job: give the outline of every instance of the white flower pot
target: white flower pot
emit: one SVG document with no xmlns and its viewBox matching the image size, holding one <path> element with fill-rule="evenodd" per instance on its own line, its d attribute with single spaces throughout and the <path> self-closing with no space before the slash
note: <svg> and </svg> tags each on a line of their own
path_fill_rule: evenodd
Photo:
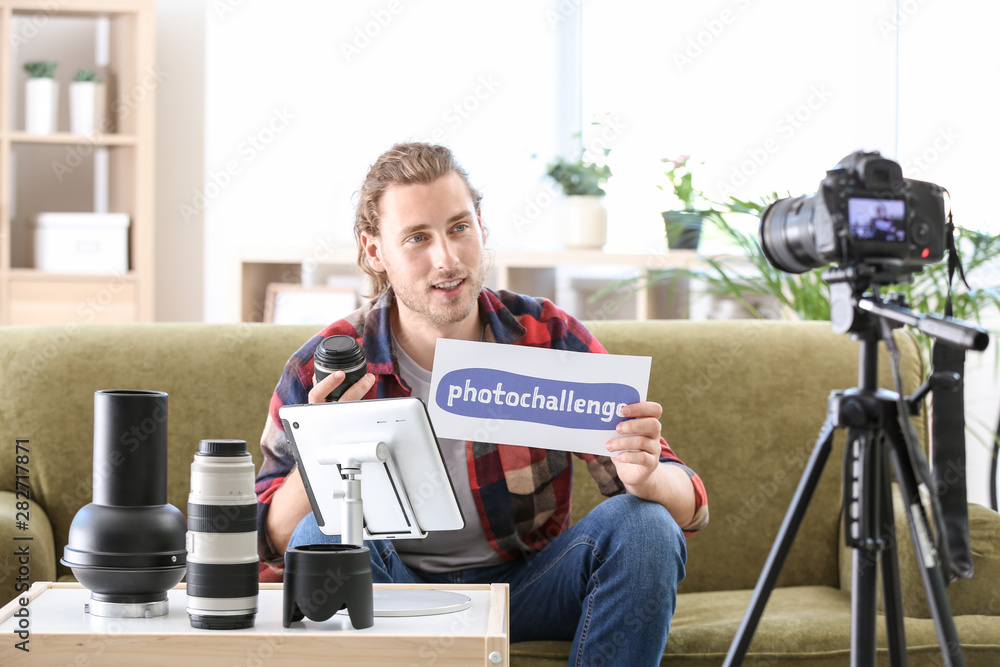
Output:
<svg viewBox="0 0 1000 667">
<path fill-rule="evenodd" d="M 25 94 L 25 128 L 28 133 L 37 134 L 49 134 L 55 131 L 58 103 L 58 86 L 52 78 L 29 78 L 26 83 Z"/>
<path fill-rule="evenodd" d="M 70 122 L 71 130 L 74 134 L 89 135 L 100 131 L 104 120 L 104 111 L 105 105 L 103 84 L 91 81 L 75 81 L 70 84 Z"/>
<path fill-rule="evenodd" d="M 563 208 L 563 235 L 564 245 L 570 249 L 602 249 L 607 240 L 607 215 L 602 196 L 582 195 L 566 196 Z"/>
</svg>

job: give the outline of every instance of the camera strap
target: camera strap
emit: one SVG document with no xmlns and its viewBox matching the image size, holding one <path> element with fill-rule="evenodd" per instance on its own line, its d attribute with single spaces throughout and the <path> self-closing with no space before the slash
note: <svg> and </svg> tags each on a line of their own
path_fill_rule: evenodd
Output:
<svg viewBox="0 0 1000 667">
<path fill-rule="evenodd" d="M 973 566 L 969 535 L 966 477 L 964 398 L 964 371 L 966 351 L 936 340 L 932 352 L 933 372 L 948 371 L 958 373 L 960 380 L 954 390 L 934 389 L 933 394 L 932 456 L 932 473 L 943 516 L 944 531 L 950 557 L 949 568 L 951 578 L 972 578 Z M 948 292 L 945 305 L 945 316 L 953 317 L 952 284 L 956 268 L 964 284 L 968 287 L 954 241 L 954 228 L 949 215 L 947 240 L 949 252 L 948 267 Z"/>
</svg>

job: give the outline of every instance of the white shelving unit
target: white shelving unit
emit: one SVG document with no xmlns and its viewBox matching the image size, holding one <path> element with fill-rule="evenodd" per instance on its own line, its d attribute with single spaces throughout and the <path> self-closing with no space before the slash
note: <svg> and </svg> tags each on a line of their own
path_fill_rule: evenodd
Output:
<svg viewBox="0 0 1000 667">
<path fill-rule="evenodd" d="M 0 72 L 4 72 L 0 86 L 0 324 L 53 324 L 152 321 L 154 311 L 153 193 L 154 185 L 155 33 L 153 0 L 61 0 L 52 3 L 35 0 L 0 0 Z M 121 212 L 129 215 L 129 270 L 122 274 L 82 274 L 43 272 L 32 267 L 30 222 L 40 211 Z M 64 119 L 52 134 L 25 133 L 21 110 L 23 103 L 23 62 L 36 59 L 61 60 L 49 53 L 71 54 L 72 61 L 59 62 L 60 106 L 67 106 L 69 76 L 77 69 L 98 69 L 104 76 L 108 94 L 109 127 L 91 136 L 71 134 Z"/>
<path fill-rule="evenodd" d="M 611 284 L 618 280 L 650 270 L 691 267 L 698 261 L 695 251 L 670 251 L 666 253 L 632 254 L 618 254 L 599 251 L 561 251 L 541 252 L 497 250 L 490 252 L 493 261 L 487 282 L 488 286 L 551 299 L 580 319 L 611 318 L 643 320 L 670 316 L 665 310 L 661 291 L 641 289 L 626 299 L 629 303 L 623 306 L 624 316 L 602 310 L 599 315 L 584 306 L 586 296 L 597 284 Z M 243 321 L 262 321 L 265 310 L 265 296 L 270 283 L 300 283 L 303 263 L 311 268 L 315 265 L 317 276 L 333 274 L 341 281 L 355 280 L 359 290 L 363 285 L 363 275 L 357 270 L 355 248 L 345 245 L 325 249 L 321 257 L 310 257 L 291 249 L 243 248 L 237 270 L 240 299 L 239 318 Z"/>
</svg>

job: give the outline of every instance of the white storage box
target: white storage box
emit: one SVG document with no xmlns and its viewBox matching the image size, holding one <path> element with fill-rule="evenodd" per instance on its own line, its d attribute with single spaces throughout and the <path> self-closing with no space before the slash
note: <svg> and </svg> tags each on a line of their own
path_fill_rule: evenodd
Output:
<svg viewBox="0 0 1000 667">
<path fill-rule="evenodd" d="M 128 230 L 130 221 L 127 213 L 99 213 L 47 212 L 38 214 L 34 226 L 34 264 L 36 269 L 49 272 L 72 273 L 122 274 L 128 271 Z"/>
</svg>

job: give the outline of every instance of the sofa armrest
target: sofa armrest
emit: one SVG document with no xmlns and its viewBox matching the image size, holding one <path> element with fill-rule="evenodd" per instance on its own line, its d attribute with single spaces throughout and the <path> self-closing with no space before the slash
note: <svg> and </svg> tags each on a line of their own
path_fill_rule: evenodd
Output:
<svg viewBox="0 0 1000 667">
<path fill-rule="evenodd" d="M 56 576 L 56 557 L 52 527 L 48 517 L 43 508 L 32 500 L 28 500 L 26 529 L 19 529 L 17 521 L 24 521 L 24 504 L 19 511 L 18 503 L 25 503 L 24 498 L 11 491 L 0 491 L 0 605 L 18 596 L 19 592 L 35 581 L 53 581 Z M 27 554 L 22 554 L 26 548 Z"/>
<path fill-rule="evenodd" d="M 973 559 L 974 574 L 972 578 L 953 581 L 947 588 L 953 616 L 974 615 L 1000 616 L 1000 513 L 971 502 L 968 506 L 970 542 Z M 930 618 L 931 614 L 918 568 L 902 497 L 898 487 L 893 484 L 893 495 L 895 534 L 889 537 L 897 549 L 904 616 L 915 618 Z M 841 543 L 840 560 L 841 589 L 849 589 L 852 575 L 851 550 Z M 878 611 L 884 611 L 880 579 L 878 589 Z"/>
</svg>

